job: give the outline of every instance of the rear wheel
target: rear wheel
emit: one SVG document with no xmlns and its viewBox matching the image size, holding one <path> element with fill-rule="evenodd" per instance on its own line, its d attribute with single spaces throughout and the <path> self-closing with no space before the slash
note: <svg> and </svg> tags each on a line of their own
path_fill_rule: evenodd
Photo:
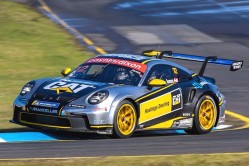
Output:
<svg viewBox="0 0 250 166">
<path fill-rule="evenodd" d="M 134 106 L 130 101 L 126 100 L 123 100 L 118 106 L 115 115 L 114 119 L 114 123 L 113 136 L 115 137 L 122 138 L 126 138 L 130 137 L 133 133 L 135 129 L 137 122 L 137 114 Z"/>
<path fill-rule="evenodd" d="M 214 99 L 211 97 L 206 95 L 201 97 L 198 102 L 195 110 L 195 114 L 193 124 L 193 126 L 191 130 L 185 130 L 186 133 L 191 134 L 206 134 L 210 132 L 214 126 L 216 121 L 217 115 L 217 108 Z"/>
</svg>

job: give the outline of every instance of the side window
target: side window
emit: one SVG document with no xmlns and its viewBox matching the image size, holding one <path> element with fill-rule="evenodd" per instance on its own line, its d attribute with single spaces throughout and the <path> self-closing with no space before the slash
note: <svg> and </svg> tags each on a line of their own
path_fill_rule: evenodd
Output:
<svg viewBox="0 0 250 166">
<path fill-rule="evenodd" d="M 155 65 L 155 67 L 154 65 L 150 71 L 149 71 L 148 75 L 145 80 L 143 84 L 143 85 L 147 85 L 149 81 L 151 81 L 153 79 L 161 79 L 167 82 L 168 83 L 173 80 L 173 71 L 171 66 L 165 65 Z"/>
<path fill-rule="evenodd" d="M 177 72 L 174 72 L 174 77 L 177 78 L 178 78 L 178 82 L 182 82 L 187 81 L 191 78 L 191 75 L 184 71 L 178 68 L 175 68 Z"/>
</svg>

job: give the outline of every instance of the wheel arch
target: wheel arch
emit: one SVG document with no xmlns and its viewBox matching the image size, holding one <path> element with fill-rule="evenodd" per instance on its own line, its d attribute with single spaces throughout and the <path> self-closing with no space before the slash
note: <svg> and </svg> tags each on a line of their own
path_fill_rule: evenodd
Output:
<svg viewBox="0 0 250 166">
<path fill-rule="evenodd" d="M 135 108 L 136 110 L 137 115 L 137 119 L 139 119 L 140 115 L 139 107 L 137 103 L 136 103 L 134 99 L 130 98 L 125 98 L 122 100 L 127 100 L 131 102 Z"/>
<path fill-rule="evenodd" d="M 137 114 L 137 118 L 139 118 L 140 115 L 138 106 L 133 97 L 131 96 L 126 96 L 121 94 L 121 95 L 116 96 L 116 97 L 112 103 L 111 105 L 111 109 L 110 110 L 108 123 L 111 124 L 113 124 L 114 120 L 114 116 L 117 109 L 117 107 L 119 104 L 121 102 L 125 100 L 127 100 L 131 102 L 135 108 Z"/>
</svg>

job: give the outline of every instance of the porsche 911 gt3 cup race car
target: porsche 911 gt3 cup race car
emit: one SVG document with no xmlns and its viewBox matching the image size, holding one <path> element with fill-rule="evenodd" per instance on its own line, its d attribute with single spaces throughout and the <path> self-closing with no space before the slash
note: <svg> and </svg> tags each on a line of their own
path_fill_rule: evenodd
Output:
<svg viewBox="0 0 250 166">
<path fill-rule="evenodd" d="M 225 119 L 225 97 L 219 92 L 215 83 L 215 79 L 203 76 L 207 63 L 212 63 L 226 65 L 230 65 L 232 71 L 242 68 L 243 61 L 238 61 L 198 56 L 173 53 L 170 51 L 162 51 L 148 50 L 139 55 L 117 54 L 109 54 L 99 55 L 90 59 L 83 63 L 72 71 L 70 68 L 65 68 L 62 72 L 63 77 L 38 79 L 28 82 L 22 89 L 20 93 L 14 102 L 14 113 L 11 122 L 30 127 L 85 132 L 93 132 L 101 134 L 107 134 L 122 138 L 130 137 L 134 131 L 142 130 L 161 129 L 183 129 L 189 134 L 205 134 L 210 132 L 214 126 L 217 126 L 223 123 Z M 169 58 L 198 61 L 203 62 L 200 72 L 197 74 L 175 63 L 165 60 L 165 58 Z"/>
</svg>

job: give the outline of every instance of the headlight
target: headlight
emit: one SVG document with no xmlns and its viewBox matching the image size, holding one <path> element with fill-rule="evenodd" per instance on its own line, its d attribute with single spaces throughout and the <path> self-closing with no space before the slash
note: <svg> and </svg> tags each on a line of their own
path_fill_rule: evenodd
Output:
<svg viewBox="0 0 250 166">
<path fill-rule="evenodd" d="M 107 98 L 109 94 L 107 90 L 103 90 L 98 92 L 97 92 L 92 95 L 88 100 L 89 103 L 92 104 L 98 104 L 102 102 Z"/>
<path fill-rule="evenodd" d="M 22 89 L 20 93 L 20 95 L 24 95 L 30 92 L 33 87 L 35 86 L 35 82 L 33 81 L 28 83 L 27 83 Z"/>
</svg>

